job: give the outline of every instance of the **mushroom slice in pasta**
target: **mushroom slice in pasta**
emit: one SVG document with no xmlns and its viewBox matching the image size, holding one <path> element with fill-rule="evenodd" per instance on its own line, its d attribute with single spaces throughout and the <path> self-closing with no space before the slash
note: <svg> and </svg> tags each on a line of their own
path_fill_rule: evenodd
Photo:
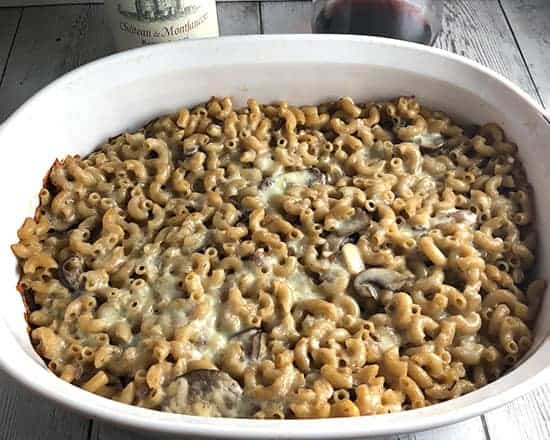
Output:
<svg viewBox="0 0 550 440">
<path fill-rule="evenodd" d="M 410 276 L 390 269 L 380 268 L 370 268 L 358 274 L 355 279 L 353 285 L 356 292 L 362 297 L 378 299 L 380 289 L 383 289 L 395 291 L 403 287 L 406 282 L 410 280 Z"/>
<path fill-rule="evenodd" d="M 239 383 L 226 373 L 218 370 L 198 369 L 190 372 L 177 379 L 170 387 L 166 404 L 166 409 L 173 412 L 195 415 L 218 417 L 236 417 L 240 416 L 243 391 Z"/>
<path fill-rule="evenodd" d="M 66 259 L 62 265 L 59 270 L 60 274 L 60 279 L 65 286 L 74 292 L 80 290 L 81 276 L 83 272 L 84 263 L 82 257 L 76 255 Z"/>
<path fill-rule="evenodd" d="M 255 361 L 260 360 L 266 356 L 267 351 L 266 340 L 267 340 L 266 333 L 257 328 L 251 328 L 235 334 L 232 338 L 240 342 L 247 357 L 251 361 Z"/>
<path fill-rule="evenodd" d="M 338 223 L 335 228 L 326 238 L 326 242 L 323 247 L 322 256 L 327 257 L 341 250 L 344 245 L 349 242 L 356 242 L 360 235 L 360 232 L 366 230 L 370 223 L 370 218 L 363 210 L 356 210 L 356 213 L 351 217 Z"/>
</svg>

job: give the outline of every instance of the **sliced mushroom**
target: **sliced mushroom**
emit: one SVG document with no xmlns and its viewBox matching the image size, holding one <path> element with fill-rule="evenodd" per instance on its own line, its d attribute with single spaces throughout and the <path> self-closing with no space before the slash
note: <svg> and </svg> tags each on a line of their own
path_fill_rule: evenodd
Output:
<svg viewBox="0 0 550 440">
<path fill-rule="evenodd" d="M 81 280 L 81 276 L 83 272 L 84 262 L 81 256 L 73 256 L 64 261 L 60 269 L 60 279 L 64 285 L 72 291 L 78 291 L 80 288 Z"/>
<path fill-rule="evenodd" d="M 346 236 L 340 236 L 336 234 L 330 234 L 326 237 L 326 241 L 323 247 L 321 253 L 321 257 L 328 258 L 341 250 L 344 245 L 351 242 L 352 243 L 356 242 L 359 237 L 357 233 Z"/>
<path fill-rule="evenodd" d="M 359 237 L 359 233 L 367 228 L 370 223 L 370 219 L 366 213 L 360 209 L 355 214 L 347 220 L 340 223 L 326 238 L 326 242 L 323 248 L 322 256 L 327 257 L 341 250 L 344 245 L 349 242 L 356 242 Z"/>
<path fill-rule="evenodd" d="M 254 360 L 259 360 L 265 357 L 267 353 L 267 337 L 265 332 L 260 332 L 253 336 L 251 343 L 250 358 Z"/>
<path fill-rule="evenodd" d="M 311 170 L 310 171 L 314 177 L 315 181 L 322 184 L 325 184 L 327 180 L 327 177 L 319 168 L 313 167 L 309 169 Z"/>
<path fill-rule="evenodd" d="M 241 402 L 243 395 L 243 391 L 239 383 L 224 372 L 216 370 L 198 369 L 190 372 L 177 379 L 174 385 L 176 390 L 166 403 L 166 406 L 169 411 L 185 414 L 218 417 L 237 417 L 241 415 Z"/>
<path fill-rule="evenodd" d="M 354 287 L 356 292 L 362 297 L 367 298 L 371 298 L 375 300 L 378 300 L 380 294 L 379 289 L 375 284 L 367 282 L 358 283 L 354 282 Z"/>
<path fill-rule="evenodd" d="M 241 344 L 246 355 L 251 361 L 255 361 L 263 359 L 267 353 L 267 334 L 260 329 L 256 328 L 251 328 L 238 333 L 233 336 L 232 339 L 237 339 Z"/>
<path fill-rule="evenodd" d="M 381 289 L 385 289 L 393 291 L 397 290 L 403 287 L 407 281 L 408 281 L 412 278 L 407 275 L 390 269 L 380 268 L 370 268 L 358 274 L 353 283 L 355 291 L 362 297 L 378 299 Z"/>
<path fill-rule="evenodd" d="M 415 136 L 412 140 L 423 148 L 428 149 L 437 149 L 443 146 L 445 142 L 444 136 L 439 133 L 428 133 L 430 132 Z"/>
<path fill-rule="evenodd" d="M 273 186 L 275 181 L 273 177 L 266 177 L 261 183 L 259 187 L 260 192 L 264 191 Z"/>
</svg>

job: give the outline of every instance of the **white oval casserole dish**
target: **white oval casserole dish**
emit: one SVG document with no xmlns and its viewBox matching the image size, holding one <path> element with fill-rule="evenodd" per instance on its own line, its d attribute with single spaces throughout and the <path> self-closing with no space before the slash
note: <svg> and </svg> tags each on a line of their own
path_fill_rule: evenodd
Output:
<svg viewBox="0 0 550 440">
<path fill-rule="evenodd" d="M 519 145 L 522 159 L 535 192 L 537 207 L 537 226 L 540 234 L 539 275 L 550 279 L 550 236 L 545 233 L 550 225 L 550 204 L 543 200 L 550 185 L 550 148 L 550 124 L 542 109 L 516 86 L 493 72 L 465 59 L 437 49 L 385 39 L 347 36 L 281 35 L 238 37 L 186 42 L 143 48 L 102 59 L 68 74 L 33 97 L 0 127 L 0 144 L 6 153 L 0 165 L 0 188 L 4 212 L 0 234 L 0 261 L 3 268 L 0 316 L 0 366 L 15 379 L 48 399 L 85 414 L 141 431 L 211 438 L 345 439 L 423 430 L 459 421 L 493 409 L 523 394 L 539 382 L 550 360 L 550 295 L 545 297 L 537 323 L 534 347 L 515 369 L 488 386 L 459 398 L 426 408 L 394 414 L 355 418 L 344 423 L 337 419 L 315 420 L 252 420 L 203 418 L 164 413 L 125 405 L 96 396 L 64 382 L 48 371 L 30 344 L 21 296 L 16 292 L 17 276 L 9 245 L 17 241 L 16 232 L 24 217 L 32 215 L 44 175 L 55 159 L 74 153 L 87 154 L 107 138 L 125 130 L 139 127 L 155 116 L 206 100 L 211 96 L 233 96 L 240 106 L 251 96 L 262 102 L 286 99 L 295 104 L 316 103 L 348 94 L 358 101 L 402 95 L 416 95 L 425 104 L 444 111 L 465 122 L 497 122 L 504 127 L 508 136 Z"/>
</svg>

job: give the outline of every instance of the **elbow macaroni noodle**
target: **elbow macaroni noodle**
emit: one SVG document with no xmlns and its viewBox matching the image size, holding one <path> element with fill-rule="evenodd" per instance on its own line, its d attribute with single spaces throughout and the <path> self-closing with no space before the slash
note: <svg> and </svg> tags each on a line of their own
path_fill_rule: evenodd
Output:
<svg viewBox="0 0 550 440">
<path fill-rule="evenodd" d="M 468 130 L 454 124 L 446 114 L 423 107 L 412 97 L 358 105 L 348 97 L 317 106 L 261 105 L 250 99 L 246 108 L 237 111 L 228 97 L 157 119 L 138 132 L 119 135 L 85 158 L 69 157 L 54 164 L 40 193 L 40 204 L 34 219 L 26 219 L 12 248 L 20 263 L 20 289 L 28 300 L 32 342 L 55 375 L 90 392 L 128 404 L 186 414 L 231 417 L 284 418 L 339 417 L 380 414 L 422 407 L 465 394 L 501 376 L 523 356 L 532 344 L 531 329 L 546 283 L 530 278 L 536 255 L 530 189 L 515 147 L 495 123 Z"/>
</svg>

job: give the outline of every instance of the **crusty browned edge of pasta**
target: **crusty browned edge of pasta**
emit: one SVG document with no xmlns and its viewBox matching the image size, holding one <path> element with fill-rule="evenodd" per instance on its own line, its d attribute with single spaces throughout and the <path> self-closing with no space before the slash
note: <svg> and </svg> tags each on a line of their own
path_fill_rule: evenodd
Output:
<svg viewBox="0 0 550 440">
<path fill-rule="evenodd" d="M 19 276 L 19 280 L 15 288 L 20 293 L 24 309 L 23 315 L 27 329 L 27 333 L 32 345 L 31 334 L 32 328 L 30 324 L 30 314 L 36 310 L 38 310 L 31 293 L 22 286 L 21 281 L 23 277 L 21 269 L 21 263 L 18 257 L 12 252 L 17 261 L 17 265 L 16 269 Z M 64 165 L 65 159 L 61 159 L 56 158 L 42 179 L 42 183 L 41 190 L 48 187 L 48 182 L 53 169 L 56 167 Z M 40 196 L 37 196 L 38 202 L 34 211 L 33 220 L 38 221 L 38 214 L 40 210 Z M 111 136 L 107 139 L 110 142 L 115 139 L 124 134 L 126 132 L 121 132 L 115 136 Z M 88 155 L 100 150 L 101 150 L 101 144 L 88 153 Z M 159 119 L 159 117 L 152 119 L 144 125 L 146 127 Z M 82 158 L 78 153 L 73 156 L 76 160 Z M 45 361 L 45 359 L 41 356 L 39 357 Z"/>
<path fill-rule="evenodd" d="M 27 333 L 30 340 L 30 335 L 32 328 L 29 321 L 30 317 L 30 313 L 38 309 L 30 292 L 24 288 L 21 282 L 22 278 L 21 263 L 16 255 L 12 252 L 17 261 L 16 269 L 18 273 L 19 277 L 16 287 L 17 292 L 20 294 L 24 308 L 24 312 L 23 315 L 25 320 Z M 64 166 L 65 159 L 61 159 L 56 158 L 42 179 L 41 189 L 45 189 L 48 187 L 48 183 L 52 170 L 57 166 Z M 38 203 L 32 216 L 33 220 L 38 221 L 38 215 L 40 208 L 40 199 L 37 195 Z M 115 139 L 124 134 L 124 131 L 114 136 L 108 137 L 108 143 Z M 160 118 L 156 117 L 148 122 L 144 126 L 146 127 Z M 87 154 L 90 154 L 101 149 L 101 146 L 98 146 Z M 81 159 L 81 155 L 77 155 L 71 156 L 76 159 Z"/>
<path fill-rule="evenodd" d="M 20 294 L 24 309 L 24 313 L 23 314 L 26 326 L 26 330 L 30 340 L 30 336 L 32 329 L 30 322 L 30 313 L 38 309 L 30 292 L 24 288 L 21 282 L 22 278 L 21 263 L 16 255 L 12 252 L 17 261 L 16 269 L 18 273 L 19 277 L 16 287 L 17 292 Z M 42 179 L 41 189 L 45 189 L 48 187 L 48 183 L 52 170 L 57 166 L 64 166 L 65 159 L 61 159 L 56 158 Z M 38 221 L 38 215 L 40 208 L 40 199 L 37 195 L 38 203 L 32 216 L 33 220 Z M 111 142 L 115 139 L 124 134 L 124 131 L 114 136 L 108 137 L 108 142 Z M 143 126 L 146 127 L 158 120 L 158 117 L 152 119 Z M 87 154 L 90 154 L 101 149 L 101 146 L 98 146 Z M 81 155 L 77 155 L 71 156 L 76 159 L 81 159 Z"/>
<path fill-rule="evenodd" d="M 21 296 L 24 308 L 24 317 L 29 337 L 32 330 L 29 320 L 30 318 L 30 313 L 37 308 L 31 293 L 23 287 L 21 282 L 22 278 L 21 263 L 13 251 L 12 251 L 17 261 L 17 269 L 19 276 L 19 280 L 16 286 L 16 289 Z M 46 173 L 42 180 L 41 190 L 47 187 L 51 172 L 54 167 L 64 165 L 64 159 L 60 160 L 56 158 L 55 160 Z M 40 208 L 40 200 L 38 195 L 38 204 L 34 211 L 33 220 L 37 221 Z M 81 158 L 78 155 L 74 157 Z"/>
<path fill-rule="evenodd" d="M 21 282 L 22 278 L 21 263 L 16 255 L 12 252 L 17 261 L 17 265 L 16 269 L 19 276 L 19 281 L 17 282 L 16 289 L 21 296 L 24 308 L 24 316 L 27 332 L 30 339 L 30 335 L 32 328 L 29 323 L 30 313 L 37 309 L 33 298 L 30 292 L 24 288 Z M 65 159 L 61 159 L 56 158 L 42 179 L 41 189 L 47 189 L 52 170 L 57 166 L 64 166 Z M 38 215 L 40 208 L 40 199 L 37 195 L 38 203 L 34 211 L 33 220 L 38 221 Z M 125 132 L 122 132 L 115 136 L 111 136 L 107 139 L 110 142 L 123 134 Z M 101 147 L 99 146 L 87 154 L 90 154 L 101 149 Z M 157 120 L 159 118 L 154 118 L 146 124 L 146 126 Z M 76 159 L 81 159 L 81 156 L 77 154 L 78 155 L 70 156 Z"/>
<path fill-rule="evenodd" d="M 31 293 L 27 290 L 24 287 L 21 283 L 22 278 L 21 263 L 16 255 L 12 252 L 17 261 L 17 265 L 16 269 L 19 276 L 19 281 L 17 282 L 16 289 L 20 293 L 24 308 L 24 317 L 26 325 L 26 329 L 30 340 L 30 335 L 32 328 L 29 322 L 31 312 L 35 311 L 37 308 Z M 41 189 L 45 189 L 48 187 L 48 183 L 52 170 L 57 166 L 64 166 L 65 159 L 61 159 L 56 158 L 53 163 L 49 168 L 42 180 Z M 33 220 L 38 221 L 38 215 L 40 208 L 40 200 L 38 195 L 38 203 L 34 211 Z M 73 155 L 74 159 L 81 159 L 81 155 Z M 100 147 L 98 147 L 89 153 L 90 154 L 100 149 Z M 116 135 L 108 140 L 116 139 Z M 43 360 L 42 356 L 40 356 Z"/>
</svg>

